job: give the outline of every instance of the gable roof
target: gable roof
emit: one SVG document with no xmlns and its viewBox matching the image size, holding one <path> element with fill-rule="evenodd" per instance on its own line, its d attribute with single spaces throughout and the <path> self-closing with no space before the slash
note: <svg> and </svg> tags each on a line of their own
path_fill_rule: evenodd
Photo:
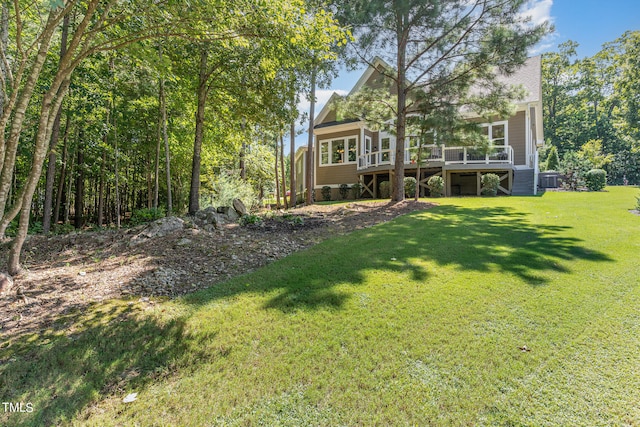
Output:
<svg viewBox="0 0 640 427">
<path fill-rule="evenodd" d="M 514 86 L 521 85 L 525 88 L 526 94 L 524 98 L 515 102 L 518 104 L 524 104 L 534 102 L 542 101 L 541 65 L 541 56 L 539 55 L 527 59 L 524 64 L 509 76 L 502 75 L 498 76 L 498 80 L 503 83 Z M 378 56 L 376 56 L 356 83 L 347 96 L 349 96 L 359 91 L 373 77 L 376 72 L 380 72 L 380 68 L 384 69 L 393 70 L 392 66 Z M 314 120 L 314 127 L 320 126 L 333 109 L 333 101 L 341 97 L 338 93 L 334 92 Z M 470 91 L 482 91 L 479 87 Z"/>
<path fill-rule="evenodd" d="M 356 83 L 347 96 L 349 96 L 359 91 L 371 78 L 380 68 L 387 69 L 393 69 L 391 66 L 378 56 L 376 56 Z M 318 114 L 314 120 L 314 127 L 319 124 L 321 124 L 326 119 L 328 114 L 333 110 L 333 101 L 342 97 L 336 92 L 334 92 Z"/>
</svg>

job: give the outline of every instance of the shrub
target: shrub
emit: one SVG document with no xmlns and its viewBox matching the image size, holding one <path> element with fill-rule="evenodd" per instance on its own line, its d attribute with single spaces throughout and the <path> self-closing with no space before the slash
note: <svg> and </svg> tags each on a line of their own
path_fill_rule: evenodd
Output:
<svg viewBox="0 0 640 427">
<path fill-rule="evenodd" d="M 429 190 L 431 197 L 441 197 L 444 192 L 444 180 L 441 176 L 435 175 L 429 178 L 427 182 L 427 186 Z"/>
<path fill-rule="evenodd" d="M 599 191 L 603 189 L 606 185 L 606 172 L 601 169 L 592 169 L 586 173 L 585 178 L 585 183 L 587 187 L 590 191 Z"/>
<path fill-rule="evenodd" d="M 354 183 L 351 187 L 354 199 L 359 199 L 361 195 L 362 191 L 362 185 L 359 183 Z"/>
<path fill-rule="evenodd" d="M 323 186 L 321 190 L 321 193 L 323 197 L 324 201 L 330 201 L 331 199 L 331 187 L 329 186 Z"/>
<path fill-rule="evenodd" d="M 481 191 L 482 195 L 489 196 L 496 196 L 499 184 L 500 183 L 500 179 L 498 175 L 491 173 L 489 173 L 482 176 L 481 181 L 482 186 Z"/>
<path fill-rule="evenodd" d="M 413 197 L 415 196 L 416 188 L 416 179 L 413 177 L 405 177 L 403 181 L 404 185 L 404 190 L 406 198 L 407 197 Z"/>
<path fill-rule="evenodd" d="M 159 219 L 165 217 L 165 212 L 164 208 L 143 208 L 145 209 L 134 210 L 131 217 L 130 222 L 131 226 L 136 226 L 142 224 L 151 222 Z"/>
<path fill-rule="evenodd" d="M 379 184 L 379 187 L 380 197 L 384 199 L 390 197 L 391 191 L 391 186 L 389 181 L 384 181 Z"/>
<path fill-rule="evenodd" d="M 244 226 L 252 224 L 260 224 L 264 221 L 263 220 L 260 216 L 253 214 L 248 214 L 241 217 L 239 223 Z"/>
<path fill-rule="evenodd" d="M 546 170 L 551 171 L 558 171 L 560 168 L 560 162 L 557 149 L 554 145 L 549 150 L 547 159 L 546 164 Z"/>
<path fill-rule="evenodd" d="M 566 152 L 562 160 L 561 171 L 564 176 L 563 183 L 563 187 L 566 189 L 576 191 L 580 186 L 584 185 L 584 177 L 586 173 L 591 167 L 588 162 L 579 157 L 575 152 Z"/>
<path fill-rule="evenodd" d="M 339 193 L 342 200 L 345 200 L 347 197 L 349 189 L 349 186 L 346 184 L 340 184 L 339 189 Z"/>
<path fill-rule="evenodd" d="M 221 173 L 213 185 L 213 199 L 209 196 L 203 194 L 201 198 L 201 208 L 205 208 L 211 205 L 218 207 L 225 206 L 232 206 L 233 199 L 237 198 L 241 200 L 248 210 L 252 210 L 259 206 L 259 201 L 257 195 L 249 181 L 244 181 L 240 176 L 232 175 L 228 173 Z"/>
</svg>

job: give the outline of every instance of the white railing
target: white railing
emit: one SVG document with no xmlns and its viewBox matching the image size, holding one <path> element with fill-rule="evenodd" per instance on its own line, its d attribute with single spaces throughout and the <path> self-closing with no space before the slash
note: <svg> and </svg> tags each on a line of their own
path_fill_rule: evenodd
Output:
<svg viewBox="0 0 640 427">
<path fill-rule="evenodd" d="M 395 152 L 391 149 L 385 149 L 360 156 L 358 160 L 358 169 L 365 169 L 371 167 L 376 167 L 376 166 L 393 164 L 395 161 Z"/>
<path fill-rule="evenodd" d="M 420 154 L 420 162 L 440 162 L 447 165 L 452 164 L 513 164 L 514 158 L 514 151 L 512 146 L 495 146 L 491 147 L 487 150 L 474 147 L 447 147 L 443 145 L 424 145 Z M 358 170 L 377 166 L 393 164 L 395 157 L 395 148 L 391 148 L 374 152 L 360 156 L 358 160 Z M 405 164 L 414 164 L 417 160 L 417 155 L 418 147 L 406 147 L 404 159 Z"/>
<path fill-rule="evenodd" d="M 498 163 L 509 164 L 513 164 L 514 152 L 512 146 L 492 146 L 487 150 L 474 147 L 443 147 L 444 156 L 443 160 L 445 164 L 493 164 Z"/>
</svg>

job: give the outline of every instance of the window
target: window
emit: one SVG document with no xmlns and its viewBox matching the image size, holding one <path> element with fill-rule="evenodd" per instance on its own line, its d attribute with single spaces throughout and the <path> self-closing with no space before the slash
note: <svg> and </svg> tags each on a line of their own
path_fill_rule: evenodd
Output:
<svg viewBox="0 0 640 427">
<path fill-rule="evenodd" d="M 320 145 L 320 164 L 328 164 L 329 162 L 329 154 L 328 156 L 329 150 L 329 143 L 327 142 L 321 142 Z"/>
<path fill-rule="evenodd" d="M 483 130 L 482 128 L 483 135 L 485 135 L 494 146 L 504 146 L 508 145 L 507 138 L 507 121 L 490 124 L 482 124 Z"/>
<path fill-rule="evenodd" d="M 356 162 L 357 158 L 357 142 L 355 138 L 350 138 L 348 141 L 348 162 Z"/>
<path fill-rule="evenodd" d="M 345 138 L 324 141 L 320 141 L 320 166 L 354 163 L 357 162 L 357 138 L 353 137 L 354 138 L 343 139 Z"/>
<path fill-rule="evenodd" d="M 332 145 L 331 152 L 332 164 L 344 163 L 344 149 L 345 147 L 344 140 L 336 140 L 331 142 L 331 147 Z"/>
<path fill-rule="evenodd" d="M 390 160 L 390 138 L 388 137 L 384 137 L 386 138 L 381 138 L 381 150 L 380 148 L 381 154 L 381 160 L 382 162 L 386 162 Z"/>
</svg>

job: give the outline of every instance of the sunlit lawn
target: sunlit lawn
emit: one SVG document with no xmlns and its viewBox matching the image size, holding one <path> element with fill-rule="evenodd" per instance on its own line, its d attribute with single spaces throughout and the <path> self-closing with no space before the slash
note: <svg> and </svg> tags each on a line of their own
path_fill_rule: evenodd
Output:
<svg viewBox="0 0 640 427">
<path fill-rule="evenodd" d="M 34 413 L 8 415 L 0 412 L 0 424 L 157 425 L 560 425 L 640 425 L 640 217 L 627 212 L 634 207 L 637 188 L 612 188 L 600 193 L 547 193 L 541 197 L 455 198 L 438 200 L 440 206 L 323 243 L 250 274 L 182 300 L 163 303 L 145 311 L 140 303 L 117 302 L 91 309 L 77 320 L 76 333 L 68 337 L 60 332 L 20 340 L 0 350 L 0 397 L 5 401 L 33 402 Z M 137 401 L 123 404 L 123 396 L 137 391 Z"/>
</svg>

